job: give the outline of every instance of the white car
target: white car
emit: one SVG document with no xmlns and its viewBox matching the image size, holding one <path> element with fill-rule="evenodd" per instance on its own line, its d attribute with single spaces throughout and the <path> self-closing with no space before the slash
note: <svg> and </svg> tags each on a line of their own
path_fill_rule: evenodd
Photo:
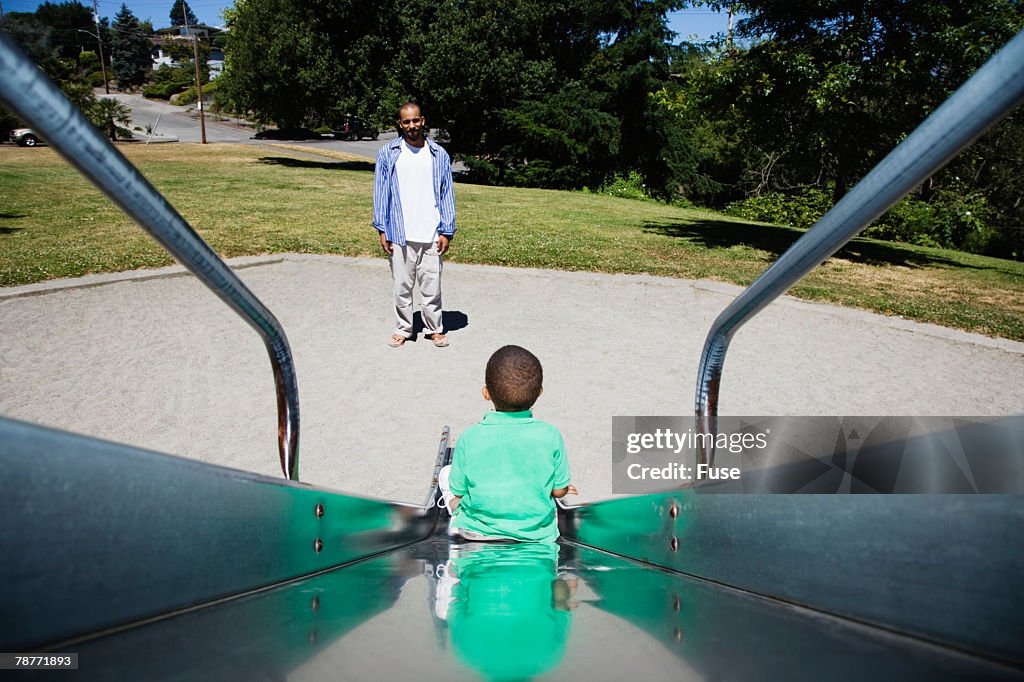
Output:
<svg viewBox="0 0 1024 682">
<path fill-rule="evenodd" d="M 36 133 L 32 129 L 26 128 L 18 128 L 11 131 L 9 137 L 10 141 L 21 146 L 33 147 L 39 145 L 41 141 Z"/>
</svg>

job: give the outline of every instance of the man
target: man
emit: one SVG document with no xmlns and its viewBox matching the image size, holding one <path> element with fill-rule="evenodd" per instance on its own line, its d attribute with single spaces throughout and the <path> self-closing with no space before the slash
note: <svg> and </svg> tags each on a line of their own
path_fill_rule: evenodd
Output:
<svg viewBox="0 0 1024 682">
<path fill-rule="evenodd" d="M 440 281 L 442 268 L 442 257 L 447 251 L 456 230 L 450 157 L 445 150 L 425 136 L 426 122 L 417 103 L 408 102 L 400 108 L 398 121 L 401 137 L 385 145 L 378 154 L 375 168 L 373 225 L 379 233 L 381 247 L 388 255 L 394 283 L 396 326 L 389 342 L 390 347 L 401 347 L 413 334 L 413 285 L 418 286 L 421 295 L 424 335 L 438 347 L 448 347 L 448 340 L 443 329 Z"/>
</svg>

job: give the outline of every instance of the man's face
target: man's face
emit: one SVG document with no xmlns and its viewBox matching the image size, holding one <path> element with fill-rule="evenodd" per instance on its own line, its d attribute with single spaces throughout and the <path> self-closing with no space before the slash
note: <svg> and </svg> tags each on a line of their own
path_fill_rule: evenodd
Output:
<svg viewBox="0 0 1024 682">
<path fill-rule="evenodd" d="M 423 139 L 423 131 L 425 124 L 425 119 L 421 114 L 419 107 L 415 106 L 410 106 L 402 109 L 399 114 L 399 125 L 403 136 L 408 143 L 412 144 L 421 143 Z"/>
</svg>

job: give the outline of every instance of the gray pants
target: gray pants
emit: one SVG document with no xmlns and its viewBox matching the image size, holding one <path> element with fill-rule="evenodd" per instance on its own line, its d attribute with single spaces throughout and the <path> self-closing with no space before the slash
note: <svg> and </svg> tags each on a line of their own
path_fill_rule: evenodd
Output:
<svg viewBox="0 0 1024 682">
<path fill-rule="evenodd" d="M 414 243 L 410 242 L 403 246 L 392 244 L 393 252 L 389 260 L 394 283 L 396 322 L 395 333 L 406 338 L 411 338 L 413 334 L 413 291 L 414 283 L 419 289 L 422 305 L 422 315 L 425 335 L 443 334 L 441 286 L 442 256 L 437 252 L 436 244 Z"/>
</svg>

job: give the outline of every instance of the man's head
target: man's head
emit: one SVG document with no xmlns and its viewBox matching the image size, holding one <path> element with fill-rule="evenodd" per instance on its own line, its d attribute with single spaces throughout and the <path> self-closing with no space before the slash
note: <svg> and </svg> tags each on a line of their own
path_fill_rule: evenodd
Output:
<svg viewBox="0 0 1024 682">
<path fill-rule="evenodd" d="M 422 115 L 419 105 L 413 102 L 407 102 L 400 107 L 398 121 L 399 128 L 403 137 L 408 144 L 415 146 L 422 146 L 424 142 L 425 119 Z"/>
<path fill-rule="evenodd" d="M 492 402 L 496 410 L 502 412 L 524 411 L 531 408 L 542 393 L 543 373 L 541 364 L 537 357 L 527 350 L 516 345 L 507 345 L 497 350 L 490 358 L 486 366 L 484 394 L 484 398 Z"/>
</svg>

